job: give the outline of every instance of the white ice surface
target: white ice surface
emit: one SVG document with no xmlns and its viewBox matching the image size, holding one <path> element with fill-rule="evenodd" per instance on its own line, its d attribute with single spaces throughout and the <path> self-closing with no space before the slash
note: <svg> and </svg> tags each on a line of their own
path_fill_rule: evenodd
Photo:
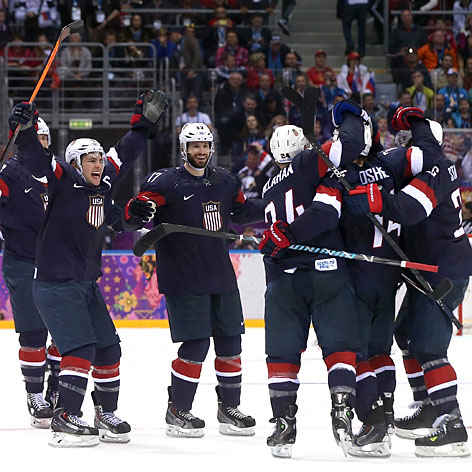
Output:
<svg viewBox="0 0 472 472">
<path fill-rule="evenodd" d="M 264 329 L 249 328 L 243 339 L 243 385 L 241 410 L 257 419 L 256 436 L 248 438 L 225 437 L 219 434 L 216 410 L 215 378 L 213 364 L 214 355 L 211 349 L 203 368 L 201 380 L 192 412 L 206 421 L 205 437 L 201 439 L 166 438 L 164 417 L 167 403 L 167 386 L 170 380 L 170 363 L 175 358 L 177 345 L 171 344 L 168 329 L 119 329 L 123 353 L 121 365 L 121 394 L 118 415 L 129 422 L 133 428 L 131 442 L 125 445 L 103 444 L 93 448 L 73 449 L 53 449 L 47 445 L 51 431 L 33 429 L 29 425 L 24 388 L 19 369 L 17 335 L 11 330 L 0 330 L 0 356 L 3 368 L 3 378 L 1 387 L 0 434 L 0 462 L 2 471 L 144 471 L 241 471 L 266 470 L 271 472 L 291 470 L 298 472 L 310 471 L 363 472 L 406 471 L 472 471 L 472 459 L 422 459 L 414 457 L 414 443 L 393 437 L 392 457 L 388 459 L 344 458 L 332 435 L 330 421 L 330 400 L 326 382 L 326 372 L 319 348 L 311 341 L 302 358 L 298 404 L 298 435 L 291 460 L 273 458 L 265 442 L 272 428 L 268 422 L 271 414 L 266 382 L 267 377 L 264 352 Z M 458 374 L 460 405 L 468 431 L 472 434 L 472 335 L 453 338 L 449 357 Z M 412 400 L 403 369 L 398 348 L 393 356 L 398 370 L 396 400 L 396 416 L 408 413 L 407 406 Z M 92 401 L 88 392 L 83 408 L 85 421 L 93 422 Z"/>
</svg>

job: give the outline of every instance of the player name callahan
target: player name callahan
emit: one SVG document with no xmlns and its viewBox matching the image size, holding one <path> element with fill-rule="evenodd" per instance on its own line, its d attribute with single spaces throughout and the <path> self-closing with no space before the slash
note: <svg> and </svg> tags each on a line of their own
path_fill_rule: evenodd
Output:
<svg viewBox="0 0 472 472">
<path fill-rule="evenodd" d="M 294 173 L 292 166 L 292 164 L 290 164 L 290 165 L 281 170 L 280 172 L 265 184 L 263 188 L 262 197 L 264 197 L 264 194 L 271 188 L 275 185 L 277 184 L 290 175 Z"/>
</svg>

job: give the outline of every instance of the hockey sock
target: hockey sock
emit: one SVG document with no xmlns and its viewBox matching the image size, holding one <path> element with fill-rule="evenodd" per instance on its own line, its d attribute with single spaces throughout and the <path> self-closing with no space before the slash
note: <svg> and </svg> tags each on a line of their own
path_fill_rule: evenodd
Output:
<svg viewBox="0 0 472 472">
<path fill-rule="evenodd" d="M 389 393 L 393 394 L 395 390 L 396 386 L 396 382 L 395 367 L 394 363 L 392 359 L 389 355 L 383 354 L 382 354 L 371 357 L 369 360 L 371 366 L 377 378 L 377 387 L 380 394 Z"/>
<path fill-rule="evenodd" d="M 241 360 L 241 335 L 224 337 L 222 336 L 214 337 L 214 343 L 216 355 L 215 362 L 215 371 L 218 383 L 217 389 L 218 397 L 225 406 L 236 407 L 240 405 L 241 383 L 242 379 Z"/>
<path fill-rule="evenodd" d="M 270 400 L 274 417 L 279 417 L 283 416 L 284 406 L 289 405 L 296 404 L 297 397 L 297 393 L 299 386 L 298 373 L 300 369 L 301 359 L 300 353 L 292 356 L 282 357 L 278 357 L 268 356 L 266 360 L 268 371 L 268 381 Z"/>
<path fill-rule="evenodd" d="M 413 394 L 414 401 L 425 401 L 428 397 L 428 392 L 427 392 L 424 378 L 423 374 L 423 370 L 421 366 L 413 355 L 408 351 L 402 350 L 404 368 Z"/>
<path fill-rule="evenodd" d="M 47 349 L 47 367 L 49 372 L 48 381 L 48 389 L 54 391 L 58 391 L 61 356 L 53 341 Z"/>
<path fill-rule="evenodd" d="M 359 418 L 362 422 L 366 422 L 369 414 L 372 409 L 372 405 L 378 400 L 379 396 L 377 382 L 377 378 L 373 370 L 369 361 L 362 361 L 357 363 L 356 368 L 356 411 Z"/>
<path fill-rule="evenodd" d="M 190 411 L 192 407 L 194 397 L 197 389 L 202 367 L 202 364 L 206 357 L 209 347 L 210 341 L 207 337 L 206 339 L 193 340 L 183 342 L 178 352 L 179 357 L 172 362 L 171 375 L 171 391 L 172 403 L 178 410 L 185 411 Z"/>
<path fill-rule="evenodd" d="M 43 392 L 46 366 L 46 350 L 45 346 L 48 333 L 46 329 L 41 329 L 34 331 L 19 334 L 19 341 L 21 346 L 19 352 L 19 358 L 21 367 L 21 371 L 24 378 L 27 393 L 39 393 Z"/>
<path fill-rule="evenodd" d="M 447 358 L 441 358 L 429 361 L 422 364 L 424 372 L 424 378 L 431 403 L 435 408 L 438 417 L 448 413 L 459 407 L 457 400 L 457 377 L 454 369 L 449 363 Z"/>
<path fill-rule="evenodd" d="M 95 345 L 90 345 L 75 349 L 64 354 L 61 361 L 61 370 L 59 376 L 59 406 L 63 407 L 68 412 L 73 415 L 79 415 L 85 394 L 88 380 L 88 373 L 92 364 L 92 360 L 95 356 Z"/>
<path fill-rule="evenodd" d="M 325 362 L 328 372 L 328 385 L 331 393 L 345 392 L 350 394 L 351 398 L 351 404 L 353 407 L 356 393 L 356 355 L 354 352 L 348 351 L 335 352 L 328 355 L 323 351 L 324 362 Z"/>
<path fill-rule="evenodd" d="M 93 363 L 92 377 L 94 381 L 94 389 L 97 400 L 105 412 L 114 412 L 118 406 L 118 400 L 120 385 L 120 373 L 119 369 L 121 353 L 121 349 L 119 343 L 109 347 L 96 350 L 95 359 Z"/>
</svg>

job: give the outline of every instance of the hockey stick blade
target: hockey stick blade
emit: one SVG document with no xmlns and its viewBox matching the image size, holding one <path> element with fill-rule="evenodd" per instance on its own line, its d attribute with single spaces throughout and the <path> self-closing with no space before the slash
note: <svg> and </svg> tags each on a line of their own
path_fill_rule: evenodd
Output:
<svg viewBox="0 0 472 472">
<path fill-rule="evenodd" d="M 141 257 L 144 253 L 164 237 L 174 232 L 206 236 L 223 239 L 251 241 L 259 244 L 260 239 L 252 236 L 247 236 L 224 232 L 217 231 L 217 232 L 204 229 L 168 223 L 163 223 L 149 231 L 134 244 L 133 252 L 137 257 Z M 375 256 L 354 253 L 332 249 L 322 248 L 296 244 L 292 244 L 288 249 L 299 251 L 309 252 L 313 254 L 327 255 L 333 257 L 337 257 L 366 262 L 407 268 L 407 264 L 413 264 L 420 270 L 431 272 L 437 272 L 439 267 L 431 265 L 394 260 Z"/>
</svg>

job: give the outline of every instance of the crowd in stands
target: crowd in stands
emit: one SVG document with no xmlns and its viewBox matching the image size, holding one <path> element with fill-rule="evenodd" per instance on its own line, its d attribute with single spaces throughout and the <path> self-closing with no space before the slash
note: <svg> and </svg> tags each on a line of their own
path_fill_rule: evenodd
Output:
<svg viewBox="0 0 472 472">
<path fill-rule="evenodd" d="M 177 82 L 184 110 L 173 124 L 178 132 L 186 122 L 205 122 L 218 135 L 218 154 L 231 157 L 232 172 L 239 175 L 242 187 L 249 196 L 260 195 L 264 183 L 276 170 L 269 152 L 270 137 L 276 127 L 288 123 L 301 126 L 301 112 L 281 96 L 280 88 L 285 85 L 293 86 L 301 95 L 309 85 L 321 88 L 314 133 L 321 144 L 332 135 L 330 112 L 336 102 L 349 97 L 360 102 L 377 124 L 383 145 L 387 148 L 393 146 L 395 136 L 389 122 L 398 106 L 414 105 L 425 111 L 427 116 L 450 128 L 472 129 L 471 109 L 472 93 L 472 1 L 390 0 L 390 8 L 402 10 L 399 16 L 391 18 L 393 26 L 389 34 L 388 55 L 393 80 L 397 87 L 397 100 L 384 100 L 376 94 L 375 75 L 362 61 L 366 51 L 365 23 L 373 2 L 354 0 L 337 0 L 337 15 L 341 22 L 346 43 L 344 64 L 330 63 L 328 53 L 313 45 L 313 64 L 302 64 L 300 55 L 288 45 L 290 37 L 289 19 L 295 5 L 294 0 L 283 0 L 280 21 L 274 21 L 272 16 L 279 0 L 49 0 L 0 0 L 0 48 L 9 66 L 35 78 L 62 26 L 78 19 L 84 19 L 85 34 L 70 36 L 68 47 L 61 50 L 51 87 L 58 87 L 61 81 L 72 91 L 93 73 L 97 50 L 83 43 L 102 43 L 105 47 L 118 43 L 128 43 L 109 50 L 109 62 L 121 60 L 128 65 L 131 78 L 139 61 L 168 62 L 171 73 Z M 471 134 L 445 134 L 446 153 L 456 161 L 466 155 L 461 171 L 464 180 L 472 180 Z M 413 15 L 412 11 L 428 12 L 440 7 L 457 11 L 452 15 Z M 351 26 L 358 21 L 358 44 L 351 35 Z M 383 40 L 383 31 L 375 20 L 379 43 Z M 117 72 L 109 74 L 109 80 L 116 80 L 121 76 Z M 161 9 L 180 9 L 180 13 L 169 13 Z M 80 92 L 72 96 L 80 106 Z M 34 46 L 22 44 L 31 41 L 41 43 Z"/>
</svg>

